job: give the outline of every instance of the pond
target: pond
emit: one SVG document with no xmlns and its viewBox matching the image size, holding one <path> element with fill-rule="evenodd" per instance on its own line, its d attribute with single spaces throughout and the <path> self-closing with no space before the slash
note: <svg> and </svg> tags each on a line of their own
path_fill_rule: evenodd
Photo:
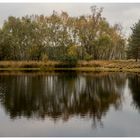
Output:
<svg viewBox="0 0 140 140">
<path fill-rule="evenodd" d="M 0 74 L 0 136 L 71 136 L 78 136 L 82 137 L 95 136 L 105 137 L 116 136 L 140 136 L 140 74 L 126 73 L 87 73 L 65 72 L 37 73 L 14 73 L 10 74 L 5 72 Z"/>
</svg>

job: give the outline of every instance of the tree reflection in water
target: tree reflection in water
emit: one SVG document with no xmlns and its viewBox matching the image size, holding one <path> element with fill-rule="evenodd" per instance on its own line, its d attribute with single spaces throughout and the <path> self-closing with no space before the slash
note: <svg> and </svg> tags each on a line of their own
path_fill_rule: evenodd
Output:
<svg viewBox="0 0 140 140">
<path fill-rule="evenodd" d="M 133 104 L 140 112 L 140 74 L 132 74 L 134 75 L 129 75 L 129 87 L 130 87 L 133 100 Z"/>
<path fill-rule="evenodd" d="M 0 101 L 3 106 L 12 119 L 23 116 L 29 118 L 35 118 L 40 119 L 38 118 L 44 119 L 45 117 L 49 117 L 54 120 L 61 119 L 66 121 L 73 116 L 88 117 L 93 119 L 95 123 L 100 120 L 104 116 L 111 106 L 114 106 L 116 110 L 121 104 L 121 96 L 123 92 L 126 80 L 125 75 L 120 73 L 116 74 L 112 73 L 108 74 L 86 74 L 66 73 L 61 74 L 39 75 L 34 76 L 32 75 L 0 76 Z"/>
</svg>

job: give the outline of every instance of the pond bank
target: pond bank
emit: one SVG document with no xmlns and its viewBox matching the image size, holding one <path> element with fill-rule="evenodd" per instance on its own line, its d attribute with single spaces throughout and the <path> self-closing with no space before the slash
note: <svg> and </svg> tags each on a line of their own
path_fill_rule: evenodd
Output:
<svg viewBox="0 0 140 140">
<path fill-rule="evenodd" d="M 74 67 L 69 66 L 69 64 L 67 63 L 56 61 L 45 61 L 47 62 L 41 61 L 0 61 L 0 71 L 53 71 L 57 70 L 58 71 L 74 71 L 93 72 L 130 72 L 140 72 L 140 62 L 136 62 L 133 60 L 112 60 L 108 61 L 102 60 L 103 61 L 96 60 L 98 61 L 78 61 L 75 65 Z"/>
</svg>

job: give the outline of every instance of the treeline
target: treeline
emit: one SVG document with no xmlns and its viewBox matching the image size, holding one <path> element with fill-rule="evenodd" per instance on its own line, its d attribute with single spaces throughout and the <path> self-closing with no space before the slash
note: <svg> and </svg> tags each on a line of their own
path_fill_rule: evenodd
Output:
<svg viewBox="0 0 140 140">
<path fill-rule="evenodd" d="M 121 26 L 117 24 L 111 26 L 106 19 L 102 15 L 103 9 L 92 6 L 91 9 L 91 14 L 77 17 L 73 17 L 68 15 L 69 14 L 65 12 L 57 13 L 55 10 L 50 16 L 38 15 L 28 15 L 20 18 L 11 16 L 6 20 L 0 30 L 0 60 L 95 60 L 99 59 L 102 60 L 123 59 L 126 57 L 125 48 L 125 40 L 121 32 Z"/>
</svg>

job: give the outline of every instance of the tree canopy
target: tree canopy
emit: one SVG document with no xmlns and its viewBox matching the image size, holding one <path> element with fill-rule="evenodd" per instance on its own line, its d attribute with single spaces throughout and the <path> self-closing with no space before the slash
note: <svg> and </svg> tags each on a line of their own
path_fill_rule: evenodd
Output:
<svg viewBox="0 0 140 140">
<path fill-rule="evenodd" d="M 4 23 L 0 30 L 0 60 L 47 60 L 45 59 L 52 60 L 91 60 L 91 59 L 95 60 L 100 59 L 100 60 L 123 59 L 125 56 L 125 40 L 122 34 L 121 30 L 121 26 L 117 24 L 111 26 L 108 21 L 102 16 L 103 9 L 92 6 L 91 9 L 91 14 L 87 15 L 83 15 L 78 17 L 71 17 L 68 13 L 63 11 L 59 13 L 55 11 L 49 16 L 39 15 L 29 15 L 22 17 L 16 17 L 10 16 Z"/>
</svg>

